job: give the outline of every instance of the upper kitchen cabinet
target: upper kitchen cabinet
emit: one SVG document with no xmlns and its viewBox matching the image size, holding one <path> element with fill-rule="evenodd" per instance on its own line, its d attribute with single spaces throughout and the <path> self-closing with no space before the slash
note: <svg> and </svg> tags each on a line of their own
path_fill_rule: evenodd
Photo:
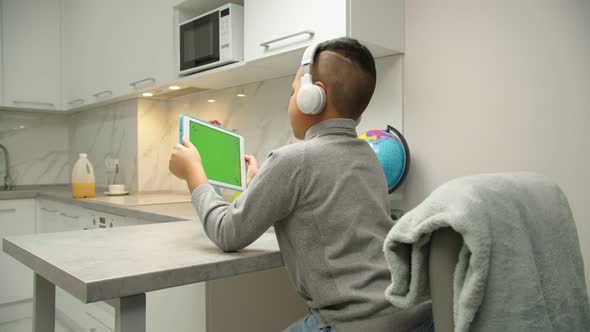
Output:
<svg viewBox="0 0 590 332">
<path fill-rule="evenodd" d="M 290 0 L 245 0 L 244 29 L 244 61 L 251 61 L 306 47 L 313 43 L 317 43 L 330 39 L 346 36 L 358 39 L 370 48 L 374 56 L 378 57 L 403 52 L 404 44 L 404 0 L 325 0 L 321 1 L 307 0 L 294 1 Z"/>
<path fill-rule="evenodd" d="M 3 90 L 2 106 L 13 108 L 56 110 L 61 109 L 61 36 L 60 21 L 61 11 L 60 0 L 1 0 L 0 7 L 1 7 L 2 71 L 1 75 Z"/>
<path fill-rule="evenodd" d="M 120 19 L 126 23 L 122 28 L 127 29 L 122 48 L 125 55 L 124 60 L 128 69 L 125 79 L 126 86 L 134 91 L 169 82 L 177 78 L 176 71 L 174 33 L 175 29 L 173 21 L 173 3 L 178 0 L 126 0 L 124 5 L 125 11 Z M 121 7 L 121 1 L 117 1 L 118 6 Z"/>
<path fill-rule="evenodd" d="M 172 0 L 126 0 L 122 1 L 110 0 L 97 1 L 93 0 L 63 0 L 64 97 L 65 108 L 75 108 L 132 94 L 145 88 L 172 81 L 175 77 L 174 65 L 173 26 L 173 9 Z"/>
<path fill-rule="evenodd" d="M 64 68 L 63 69 L 63 92 L 64 108 L 69 109 L 91 103 L 90 97 L 99 90 L 97 81 L 102 81 L 95 76 L 105 70 L 105 55 L 99 52 L 101 48 L 105 48 L 104 41 L 96 39 L 101 35 L 103 39 L 108 40 L 108 36 L 103 36 L 97 26 L 101 18 L 96 16 L 98 2 L 87 0 L 63 0 L 62 13 L 62 48 Z"/>
<path fill-rule="evenodd" d="M 3 43 L 2 38 L 2 32 L 1 34 L 2 28 L 2 1 L 0 1 L 0 106 L 3 105 L 3 77 L 2 55 L 3 57 L 2 46 Z"/>
</svg>

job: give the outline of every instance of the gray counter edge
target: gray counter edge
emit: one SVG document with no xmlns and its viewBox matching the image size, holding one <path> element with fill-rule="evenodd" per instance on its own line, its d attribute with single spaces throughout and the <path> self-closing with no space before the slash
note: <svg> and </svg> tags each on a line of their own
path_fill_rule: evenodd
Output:
<svg viewBox="0 0 590 332">
<path fill-rule="evenodd" d="M 62 270 L 25 250 L 20 247 L 6 238 L 2 238 L 2 250 L 21 263 L 31 269 L 33 273 L 37 273 L 57 286 L 63 289 L 67 289 L 70 294 L 86 304 L 87 302 L 86 298 L 87 290 L 87 286 L 80 280 L 74 277 L 66 271 Z"/>
</svg>

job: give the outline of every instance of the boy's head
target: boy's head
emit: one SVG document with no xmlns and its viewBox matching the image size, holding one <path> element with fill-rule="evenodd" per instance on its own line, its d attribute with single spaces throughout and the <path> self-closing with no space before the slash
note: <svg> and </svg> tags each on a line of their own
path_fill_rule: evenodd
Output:
<svg viewBox="0 0 590 332">
<path fill-rule="evenodd" d="M 302 113 L 297 105 L 297 95 L 301 86 L 302 66 L 298 70 L 292 85 L 292 93 L 289 108 L 289 116 L 295 137 L 302 140 L 308 128 L 319 122 L 332 118 L 343 118 L 358 119 L 366 108 L 374 92 L 376 81 L 376 73 L 374 60 L 369 50 L 354 39 L 344 37 L 323 42 L 317 46 L 310 70 L 313 84 L 324 90 L 326 94 L 326 102 L 322 111 L 318 114 L 312 115 Z"/>
</svg>

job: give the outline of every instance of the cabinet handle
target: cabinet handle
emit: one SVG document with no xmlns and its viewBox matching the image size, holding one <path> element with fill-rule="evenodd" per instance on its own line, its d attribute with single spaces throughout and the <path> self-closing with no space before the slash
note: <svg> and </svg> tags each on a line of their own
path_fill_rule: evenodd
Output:
<svg viewBox="0 0 590 332">
<path fill-rule="evenodd" d="M 16 208 L 7 208 L 5 209 L 0 209 L 0 213 L 2 213 L 15 212 L 16 210 Z"/>
<path fill-rule="evenodd" d="M 69 105 L 73 105 L 78 104 L 80 105 L 85 103 L 85 100 L 81 98 L 80 99 L 76 99 L 69 102 L 68 103 Z"/>
<path fill-rule="evenodd" d="M 79 217 L 80 216 L 75 216 L 69 215 L 65 213 L 60 213 L 60 215 L 68 218 L 74 219 L 78 219 Z"/>
<path fill-rule="evenodd" d="M 146 82 L 151 82 L 150 86 L 151 85 L 155 84 L 156 81 L 155 78 L 154 78 L 148 77 L 150 78 L 147 78 L 133 82 L 132 81 L 129 85 L 136 89 L 137 89 L 137 85 L 141 85 L 139 84 Z"/>
<path fill-rule="evenodd" d="M 56 106 L 52 103 L 48 102 L 27 101 L 18 100 L 14 100 L 13 103 L 18 105 L 19 104 L 24 104 L 37 105 L 53 107 Z"/>
<path fill-rule="evenodd" d="M 40 209 L 48 212 L 53 213 L 57 212 L 57 209 L 49 209 L 44 207 L 40 207 L 42 208 Z"/>
<path fill-rule="evenodd" d="M 298 32 L 281 37 L 268 41 L 264 42 L 260 44 L 261 47 L 268 48 L 271 44 L 300 35 L 307 34 L 309 35 L 309 39 L 313 39 L 315 32 L 311 30 L 305 30 Z"/>
<path fill-rule="evenodd" d="M 107 96 L 112 96 L 112 91 L 110 90 L 106 90 L 97 93 L 93 95 L 96 98 L 102 98 Z"/>
</svg>

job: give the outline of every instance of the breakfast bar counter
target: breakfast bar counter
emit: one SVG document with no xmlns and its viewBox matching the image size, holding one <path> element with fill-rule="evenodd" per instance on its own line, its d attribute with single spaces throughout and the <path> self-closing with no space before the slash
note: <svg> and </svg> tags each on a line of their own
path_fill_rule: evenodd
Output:
<svg viewBox="0 0 590 332">
<path fill-rule="evenodd" d="M 55 285 L 60 287 L 84 303 L 108 300 L 116 309 L 116 332 L 145 331 L 145 292 L 284 266 L 274 234 L 266 233 L 248 247 L 238 252 L 226 253 L 217 248 L 207 237 L 200 224 L 194 221 L 172 222 L 125 227 L 7 237 L 3 241 L 3 251 L 34 271 L 34 306 L 33 331 L 54 331 L 55 299 Z"/>
</svg>

